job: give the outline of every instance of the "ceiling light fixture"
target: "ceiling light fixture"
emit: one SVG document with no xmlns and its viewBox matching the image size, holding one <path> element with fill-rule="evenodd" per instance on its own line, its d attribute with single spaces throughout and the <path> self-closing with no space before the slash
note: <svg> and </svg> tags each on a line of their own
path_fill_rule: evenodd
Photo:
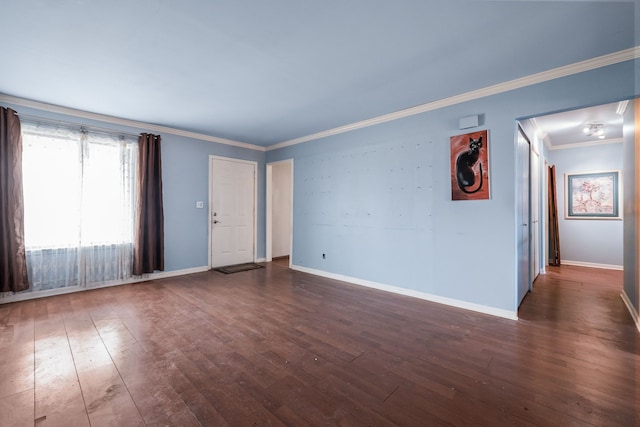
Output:
<svg viewBox="0 0 640 427">
<path fill-rule="evenodd" d="M 600 139 L 604 139 L 604 125 L 602 124 L 587 124 L 583 130 L 584 133 L 588 136 L 596 136 Z"/>
</svg>

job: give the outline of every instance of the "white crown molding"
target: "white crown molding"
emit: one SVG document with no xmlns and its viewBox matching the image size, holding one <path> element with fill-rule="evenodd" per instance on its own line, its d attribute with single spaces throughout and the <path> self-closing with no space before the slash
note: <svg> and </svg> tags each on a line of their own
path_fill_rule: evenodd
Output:
<svg viewBox="0 0 640 427">
<path fill-rule="evenodd" d="M 37 101 L 25 99 L 4 94 L 0 94 L 0 102 L 3 102 L 24 107 L 60 114 L 117 125 L 144 129 L 162 134 L 168 134 L 190 138 L 204 141 L 217 143 L 264 152 L 266 148 L 261 146 L 198 133 L 179 129 L 137 121 L 70 108 Z"/>
<path fill-rule="evenodd" d="M 541 129 L 535 117 L 529 119 L 534 129 L 535 134 L 537 138 L 543 142 L 544 146 L 548 149 L 552 149 L 551 146 L 550 140 L 547 134 L 541 130 Z"/>
<path fill-rule="evenodd" d="M 619 102 L 617 107 L 616 112 L 617 114 L 623 116 L 627 108 L 629 101 L 630 100 L 624 100 Z"/>
<path fill-rule="evenodd" d="M 267 151 L 273 150 L 319 139 L 407 117 L 482 98 L 568 76 L 640 58 L 640 45 L 636 47 L 598 57 L 561 67 L 505 82 L 450 97 L 383 115 L 305 136 L 281 142 L 267 147 Z"/>
<path fill-rule="evenodd" d="M 155 132 L 169 134 L 264 152 L 315 140 L 399 119 L 498 94 L 567 76 L 623 62 L 640 58 L 640 45 L 632 48 L 531 75 L 450 97 L 357 122 L 285 141 L 266 147 L 256 145 L 169 127 L 121 118 L 25 99 L 4 94 L 0 94 L 0 102 L 93 120 L 118 125 L 145 129 Z"/>
<path fill-rule="evenodd" d="M 558 145 L 554 146 L 550 145 L 547 148 L 552 151 L 559 150 L 580 148 L 594 146 L 612 144 L 619 144 L 623 143 L 623 138 L 613 138 L 611 139 L 606 139 L 594 141 L 590 141 L 575 143 Z"/>
</svg>

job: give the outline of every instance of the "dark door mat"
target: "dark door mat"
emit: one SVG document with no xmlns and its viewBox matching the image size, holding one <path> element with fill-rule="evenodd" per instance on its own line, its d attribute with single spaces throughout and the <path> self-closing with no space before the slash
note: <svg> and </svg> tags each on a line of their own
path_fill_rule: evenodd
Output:
<svg viewBox="0 0 640 427">
<path fill-rule="evenodd" d="M 221 272 L 225 274 L 229 274 L 256 269 L 262 268 L 265 266 L 254 263 L 245 263 L 241 264 L 220 267 L 213 269 L 216 271 Z"/>
</svg>

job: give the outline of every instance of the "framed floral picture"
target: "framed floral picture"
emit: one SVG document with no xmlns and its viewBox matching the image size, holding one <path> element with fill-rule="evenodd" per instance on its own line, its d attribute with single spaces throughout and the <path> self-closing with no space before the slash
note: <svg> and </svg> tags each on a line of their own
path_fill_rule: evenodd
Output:
<svg viewBox="0 0 640 427">
<path fill-rule="evenodd" d="M 603 171 L 605 172 L 582 173 L 565 173 L 565 219 L 621 219 L 620 182 L 620 171 Z"/>
</svg>

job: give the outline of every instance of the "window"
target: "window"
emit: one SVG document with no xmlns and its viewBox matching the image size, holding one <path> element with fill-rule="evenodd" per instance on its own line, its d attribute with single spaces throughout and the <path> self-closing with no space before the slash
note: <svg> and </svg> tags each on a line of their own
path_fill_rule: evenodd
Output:
<svg viewBox="0 0 640 427">
<path fill-rule="evenodd" d="M 132 253 L 135 198 L 135 177 L 137 161 L 137 142 L 136 138 L 90 132 L 86 130 L 56 127 L 48 125 L 23 123 L 23 178 L 25 217 L 25 239 L 30 279 L 34 290 L 80 285 L 85 286 L 129 277 Z"/>
</svg>

